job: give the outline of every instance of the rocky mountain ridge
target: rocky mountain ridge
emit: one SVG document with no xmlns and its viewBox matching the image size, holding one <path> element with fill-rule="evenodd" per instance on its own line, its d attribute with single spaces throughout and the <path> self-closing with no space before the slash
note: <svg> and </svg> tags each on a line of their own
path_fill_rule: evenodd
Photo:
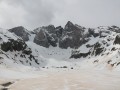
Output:
<svg viewBox="0 0 120 90">
<path fill-rule="evenodd" d="M 119 57 L 120 57 L 119 53 L 120 51 L 120 28 L 116 26 L 112 26 L 106 27 L 102 26 L 95 28 L 86 28 L 73 23 L 69 21 L 68 21 L 64 28 L 60 26 L 56 27 L 53 25 L 45 26 L 37 28 L 32 31 L 28 31 L 28 30 L 21 26 L 10 29 L 3 32 L 0 32 L 1 42 L 0 40 L 1 52 L 1 63 L 3 63 L 3 57 L 4 57 L 11 60 L 13 64 L 14 63 L 22 64 L 24 65 L 36 67 L 44 67 L 48 64 L 49 58 L 54 58 L 59 59 L 65 61 L 67 60 L 68 62 L 72 60 L 75 61 L 73 60 L 85 61 L 85 63 L 94 64 L 96 66 L 103 65 L 116 68 L 120 63 Z M 59 49 L 57 50 L 54 49 Z"/>
</svg>

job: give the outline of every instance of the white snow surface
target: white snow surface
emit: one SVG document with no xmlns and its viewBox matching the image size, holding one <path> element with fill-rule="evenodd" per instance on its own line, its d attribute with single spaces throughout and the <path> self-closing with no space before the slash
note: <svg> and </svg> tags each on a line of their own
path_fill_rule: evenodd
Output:
<svg viewBox="0 0 120 90">
<path fill-rule="evenodd" d="M 120 90 L 120 85 L 119 87 L 120 81 L 120 65 L 116 65 L 120 63 L 120 45 L 114 45 L 113 43 L 117 34 L 118 35 L 120 34 L 113 32 L 110 31 L 109 35 L 106 31 L 107 27 L 101 27 L 100 29 L 96 28 L 96 33 L 100 32 L 99 31 L 99 30 L 103 31 L 102 36 L 108 35 L 106 37 L 102 38 L 96 37 L 96 38 L 92 36 L 88 42 L 77 49 L 81 53 L 85 53 L 89 52 L 92 48 L 87 48 L 86 45 L 93 45 L 98 42 L 102 44 L 106 49 L 102 54 L 98 56 L 92 55 L 94 56 L 90 56 L 90 55 L 85 58 L 74 59 L 70 59 L 71 53 L 74 49 L 69 48 L 67 49 L 61 49 L 58 47 L 53 47 L 51 46 L 48 48 L 43 47 L 33 43 L 33 39 L 36 35 L 30 35 L 30 40 L 26 42 L 28 46 L 32 50 L 32 54 L 37 58 L 40 65 L 38 65 L 33 61 L 29 61 L 31 64 L 26 63 L 26 60 L 29 60 L 27 55 L 26 54 L 26 59 L 21 58 L 20 55 L 23 52 L 16 52 L 18 51 L 13 52 L 7 51 L 9 52 L 3 52 L 6 54 L 0 54 L 0 57 L 3 57 L 3 59 L 0 59 L 0 89 L 2 88 L 1 83 L 12 81 L 14 82 L 14 84 L 10 86 L 10 90 Z M 14 34 L 9 32 L 9 31 L 2 29 L 0 29 L 0 36 L 3 40 L 0 40 L 0 44 L 4 42 L 7 42 L 9 38 L 17 40 L 19 37 Z M 117 50 L 113 51 L 111 51 L 111 50 L 114 46 Z M 7 58 L 6 55 L 8 55 L 12 58 Z M 102 43 L 107 42 L 107 45 Z M 15 54 L 19 55 L 15 57 L 14 58 Z M 22 60 L 23 64 L 19 61 Z M 15 61 L 12 59 L 13 57 Z M 110 61 L 109 63 L 108 65 L 108 61 Z M 114 66 L 110 65 L 114 64 Z M 110 41 L 107 40 L 110 39 Z"/>
<path fill-rule="evenodd" d="M 111 70 L 115 70 L 119 71 L 119 65 L 114 67 L 112 67 L 109 65 L 107 63 L 110 59 L 111 61 L 112 59 L 111 64 L 116 63 L 116 64 L 120 62 L 119 58 L 119 54 L 120 46 L 118 45 L 113 45 L 113 43 L 115 39 L 116 35 L 119 35 L 119 33 L 114 32 L 107 30 L 107 27 L 98 27 L 100 28 L 96 28 L 95 31 L 97 33 L 101 31 L 102 31 L 102 35 L 106 35 L 107 36 L 103 38 L 97 37 L 90 36 L 92 37 L 90 37 L 88 42 L 76 50 L 81 52 L 79 53 L 86 53 L 93 49 L 89 48 L 87 48 L 86 45 L 93 45 L 98 42 L 102 44 L 103 45 L 102 46 L 106 48 L 106 51 L 103 53 L 106 55 L 100 56 L 102 55 L 96 56 L 89 56 L 85 58 L 74 59 L 70 59 L 71 53 L 74 49 L 69 48 L 67 49 L 61 49 L 58 47 L 52 47 L 52 46 L 48 48 L 43 47 L 38 45 L 33 42 L 35 35 L 36 34 L 32 34 L 29 36 L 30 40 L 26 42 L 26 43 L 31 50 L 32 50 L 32 54 L 40 60 L 38 61 L 40 64 L 41 65 L 37 65 L 34 61 L 30 61 L 28 62 L 32 64 L 32 67 L 37 67 L 52 68 L 56 68 L 67 66 L 69 68 L 73 67 L 76 68 L 94 68 L 95 66 L 95 69 L 108 69 L 109 71 L 108 66 L 109 68 L 111 67 Z M 14 67 L 13 64 L 20 64 L 21 66 L 21 62 L 23 62 L 25 66 L 31 66 L 25 61 L 29 59 L 24 59 L 20 57 L 20 54 L 23 52 L 19 52 L 15 51 L 17 52 L 3 52 L 10 56 L 16 60 L 14 61 L 9 58 L 9 59 L 3 55 L 2 55 L 4 58 L 3 66 L 4 65 L 8 67 Z M 1 43 L 4 41 L 5 42 L 7 42 L 9 38 L 11 38 L 17 40 L 18 36 L 17 36 L 13 33 L 11 33 L 7 30 L 3 29 L 0 29 L 0 37 L 2 38 Z M 114 47 L 118 49 L 115 51 L 111 51 L 111 49 Z M 15 57 L 15 53 L 16 54 L 19 53 L 17 57 Z M 107 41 L 107 39 L 109 39 L 112 41 Z M 105 42 L 107 42 L 107 44 L 103 44 Z M 97 60 L 100 62 L 95 62 Z M 106 54 L 109 53 L 109 55 Z M 27 56 L 26 56 L 27 58 L 29 57 Z M 107 32 L 109 31 L 109 33 Z M 0 61 L 2 61 L 1 59 Z M 22 61 L 19 61 L 20 60 Z"/>
</svg>

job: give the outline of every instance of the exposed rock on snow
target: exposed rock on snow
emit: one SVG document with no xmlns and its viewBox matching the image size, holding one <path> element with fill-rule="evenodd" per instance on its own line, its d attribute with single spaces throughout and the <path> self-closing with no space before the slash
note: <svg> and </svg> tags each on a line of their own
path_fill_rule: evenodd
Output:
<svg viewBox="0 0 120 90">
<path fill-rule="evenodd" d="M 26 42 L 21 39 L 14 34 L 10 34 L 10 32 L 5 33 L 7 32 L 0 34 L 1 38 L 0 43 L 0 57 L 1 55 L 0 60 L 0 64 L 5 65 L 7 68 L 7 66 L 11 67 L 17 64 L 22 64 L 26 66 L 39 67 L 41 67 L 45 65 L 46 63 L 46 61 L 38 56 L 35 56 L 35 54 L 33 54 L 31 48 L 29 48 L 29 47 L 26 43 Z"/>
<path fill-rule="evenodd" d="M 72 22 L 68 21 L 68 22 L 63 29 L 61 26 L 56 27 L 52 25 L 42 27 L 38 28 L 31 32 L 27 31 L 24 27 L 16 27 L 12 29 L 8 30 L 0 28 L 0 90 L 10 89 L 11 90 L 31 90 L 29 89 L 36 90 L 40 89 L 49 90 L 69 90 L 67 89 L 76 90 L 120 90 L 120 73 L 115 72 L 120 70 L 120 28 L 116 26 L 106 27 L 102 26 L 95 28 L 86 28 L 72 23 Z M 12 84 L 12 80 L 14 83 Z"/>
<path fill-rule="evenodd" d="M 114 44 L 120 44 L 120 35 L 117 35 L 115 39 Z"/>
<path fill-rule="evenodd" d="M 29 39 L 29 35 L 30 35 L 28 30 L 21 26 L 17 27 L 16 27 L 8 30 L 13 33 L 14 33 L 18 36 L 22 38 L 24 41 L 28 41 Z"/>
<path fill-rule="evenodd" d="M 35 37 L 34 42 L 37 44 L 48 48 L 50 45 L 54 47 L 56 47 L 58 42 L 58 45 L 60 48 L 65 48 L 65 49 L 69 47 L 72 48 L 77 48 L 84 43 L 88 41 L 88 40 L 85 39 L 86 36 L 84 34 L 84 28 L 77 25 L 75 25 L 71 22 L 69 20 L 67 24 L 66 24 L 64 29 L 60 26 L 55 28 L 53 25 L 51 25 L 44 27 L 46 26 L 37 29 L 34 31 L 39 31 Z"/>
<path fill-rule="evenodd" d="M 58 46 L 57 45 L 58 39 L 56 34 L 55 27 L 52 25 L 48 25 L 50 26 L 42 27 L 39 32 L 35 37 L 34 40 L 35 43 L 41 46 L 46 47 L 48 48 L 50 45 L 54 47 Z"/>
<path fill-rule="evenodd" d="M 17 40 L 11 39 L 10 38 L 8 42 L 3 42 L 1 45 L 1 49 L 6 52 L 9 51 L 18 51 L 25 50 L 27 46 L 25 42 L 19 39 Z"/>
<path fill-rule="evenodd" d="M 83 40 L 84 38 L 83 34 L 84 30 L 84 29 L 77 26 L 72 23 L 73 22 L 68 21 L 66 25 L 65 26 L 64 31 L 63 29 L 63 34 L 59 41 L 59 47 L 61 48 L 65 48 L 65 49 L 69 47 L 72 48 L 77 48 L 85 42 L 87 41 Z"/>
<path fill-rule="evenodd" d="M 21 64 L 26 66 L 50 68 L 64 67 L 65 66 L 68 68 L 72 68 L 72 66 L 75 70 L 75 67 L 79 68 L 83 66 L 84 67 L 96 67 L 100 69 L 102 68 L 106 68 L 110 67 L 113 69 L 119 70 L 120 63 L 119 59 L 120 53 L 120 48 L 119 44 L 120 44 L 119 32 L 120 28 L 116 26 L 106 27 L 102 26 L 95 28 L 86 28 L 73 23 L 69 21 L 68 21 L 64 28 L 60 26 L 56 27 L 52 25 L 40 27 L 31 32 L 27 31 L 25 28 L 21 27 L 16 27 L 12 29 L 8 30 L 6 30 L 0 29 L 0 47 L 1 45 L 0 53 L 1 57 L 0 58 L 0 64 L 7 66 L 11 66 L 14 64 Z M 27 40 L 29 41 L 25 42 L 23 42 Z M 28 38 L 30 39 L 25 39 Z"/>
</svg>

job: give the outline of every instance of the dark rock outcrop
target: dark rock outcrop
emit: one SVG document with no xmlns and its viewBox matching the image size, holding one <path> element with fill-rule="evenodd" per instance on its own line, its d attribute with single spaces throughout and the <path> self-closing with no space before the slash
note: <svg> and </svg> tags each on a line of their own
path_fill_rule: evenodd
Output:
<svg viewBox="0 0 120 90">
<path fill-rule="evenodd" d="M 84 58 L 88 56 L 88 54 L 89 56 L 91 52 L 86 52 L 88 53 L 84 53 L 72 54 L 70 58 L 74 58 L 77 59 L 83 57 Z"/>
<path fill-rule="evenodd" d="M 69 47 L 72 48 L 78 48 L 83 42 L 82 43 L 83 37 L 83 32 L 84 32 L 83 28 L 78 27 L 78 26 L 73 24 L 72 22 L 68 21 L 66 25 L 65 26 L 64 31 L 63 29 L 63 34 L 59 41 L 59 47 L 61 48 L 65 48 L 65 49 Z"/>
<path fill-rule="evenodd" d="M 88 41 L 89 40 L 84 37 L 87 37 L 83 34 L 84 32 L 84 28 L 80 26 L 76 25 L 69 21 L 68 21 L 64 28 L 64 29 L 60 26 L 56 27 L 56 28 L 52 25 L 47 26 L 35 29 L 35 31 L 39 31 L 39 33 L 37 33 L 34 39 L 34 42 L 39 45 L 42 46 L 46 47 L 48 48 L 51 44 L 51 46 L 56 47 L 57 45 L 58 44 L 60 48 L 64 48 L 65 49 L 69 47 L 72 48 L 77 48 Z"/>
<path fill-rule="evenodd" d="M 16 27 L 8 30 L 11 32 L 22 38 L 24 41 L 28 41 L 29 39 L 29 35 L 30 35 L 27 30 L 28 29 L 23 28 L 25 27 L 19 26 L 20 27 Z"/>
<path fill-rule="evenodd" d="M 94 29 L 89 28 L 88 31 L 88 37 L 93 36 L 95 37 L 99 36 L 99 33 L 95 33 Z"/>
<path fill-rule="evenodd" d="M 3 42 L 1 45 L 1 49 L 6 52 L 10 50 L 11 51 L 15 50 L 16 51 L 24 50 L 25 49 L 27 45 L 25 44 L 26 43 L 21 40 L 8 39 L 10 40 L 7 42 Z"/>
<path fill-rule="evenodd" d="M 33 34 L 37 34 L 36 35 L 40 32 L 41 28 L 42 27 L 39 27 L 30 32 Z"/>
<path fill-rule="evenodd" d="M 35 43 L 41 46 L 47 47 L 48 49 L 49 46 L 47 38 L 45 32 L 43 30 L 39 30 L 41 31 L 35 36 L 34 41 Z"/>
<path fill-rule="evenodd" d="M 120 28 L 114 25 L 110 27 L 108 27 L 108 30 L 118 33 L 120 33 Z"/>
<path fill-rule="evenodd" d="M 34 40 L 35 43 L 41 46 L 46 47 L 48 48 L 51 44 L 54 48 L 55 47 L 57 46 L 58 39 L 56 34 L 56 30 L 54 26 L 52 25 L 48 25 L 50 26 L 42 27 L 39 32 L 35 37 Z"/>
<path fill-rule="evenodd" d="M 94 43 L 93 49 L 91 55 L 95 55 L 95 56 L 99 55 L 104 51 L 104 47 L 102 47 L 102 46 L 98 41 L 95 45 Z"/>
<path fill-rule="evenodd" d="M 73 22 L 68 21 L 64 28 L 60 27 L 62 26 L 55 27 L 52 25 L 46 26 L 39 28 L 35 29 L 34 32 L 36 35 L 34 39 L 34 42 L 39 45 L 42 46 L 46 47 L 48 48 L 51 44 L 51 46 L 56 47 L 58 45 L 60 48 L 67 49 L 68 47 L 77 49 L 78 48 L 82 45 L 86 43 L 90 40 L 91 37 L 96 38 L 96 37 L 103 38 L 107 37 L 109 33 L 110 35 L 111 33 L 111 31 L 118 32 L 119 32 L 119 28 L 115 26 L 112 26 L 108 28 L 109 27 L 103 27 L 101 26 L 97 28 L 99 30 L 95 31 L 97 29 L 88 28 L 88 29 L 72 23 Z M 104 51 L 102 49 L 104 48 L 98 48 L 95 53 L 97 54 L 95 55 L 99 55 L 97 53 Z M 118 37 L 116 37 L 116 39 L 114 43 L 115 44 L 120 44 L 118 39 L 120 38 Z M 89 48 L 94 46 L 91 46 L 87 45 L 88 49 Z M 110 42 L 110 39 L 109 40 Z"/>
<path fill-rule="evenodd" d="M 102 45 L 98 42 L 93 45 L 89 47 L 91 48 L 88 52 L 84 53 L 83 53 L 79 51 L 73 51 L 70 57 L 71 58 L 76 58 L 74 59 L 81 58 L 83 57 L 84 58 L 88 56 L 96 56 L 101 55 L 101 53 L 105 50 L 103 46 L 102 48 Z"/>
<path fill-rule="evenodd" d="M 59 39 L 61 37 L 64 30 L 61 26 L 57 26 L 59 27 L 56 27 L 56 34 Z"/>
<path fill-rule="evenodd" d="M 23 41 L 19 39 L 17 40 L 11 39 L 10 38 L 8 42 L 3 42 L 1 45 L 1 49 L 6 52 L 9 51 L 13 52 L 14 51 L 21 51 L 25 54 L 30 55 L 32 53 L 31 49 L 27 47 L 27 44 Z"/>
<path fill-rule="evenodd" d="M 114 44 L 120 44 L 120 35 L 117 35 L 115 39 Z"/>
</svg>

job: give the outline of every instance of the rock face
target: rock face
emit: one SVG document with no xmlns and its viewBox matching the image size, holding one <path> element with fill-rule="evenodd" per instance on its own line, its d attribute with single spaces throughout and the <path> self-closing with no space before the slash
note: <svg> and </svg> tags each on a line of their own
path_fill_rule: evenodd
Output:
<svg viewBox="0 0 120 90">
<path fill-rule="evenodd" d="M 10 38 L 8 42 L 3 42 L 1 45 L 1 49 L 6 52 L 9 51 L 13 52 L 14 51 L 22 51 L 23 53 L 28 55 L 32 53 L 31 49 L 27 48 L 27 44 L 23 41 L 19 39 L 17 40 L 11 39 Z"/>
<path fill-rule="evenodd" d="M 35 36 L 34 41 L 36 44 L 46 47 L 49 47 L 48 41 L 45 33 L 43 30 L 39 30 L 41 31 Z"/>
<path fill-rule="evenodd" d="M 57 46 L 64 49 L 67 49 L 68 47 L 76 49 L 85 44 L 93 38 L 97 38 L 101 39 L 103 38 L 107 38 L 108 41 L 112 41 L 113 39 L 113 37 L 110 37 L 109 39 L 108 34 L 109 36 L 112 32 L 114 33 L 118 33 L 120 32 L 120 28 L 116 26 L 106 27 L 101 26 L 93 29 L 94 28 L 85 28 L 81 26 L 71 23 L 73 22 L 68 21 L 64 28 L 60 26 L 56 27 L 55 27 L 52 25 L 41 27 L 34 30 L 33 33 L 35 33 L 36 37 L 35 35 L 34 42 L 37 44 L 41 46 L 47 47 L 48 48 L 50 46 L 56 47 Z M 114 42 L 114 44 L 120 44 L 120 41 L 119 36 L 117 36 Z M 103 48 L 98 48 L 100 49 L 97 49 L 95 53 L 97 53 L 94 55 L 98 55 L 98 53 L 103 51 Z M 88 45 L 90 44 L 86 45 L 88 49 L 89 48 L 91 48 L 95 45 Z M 84 54 L 83 52 L 80 56 L 83 54 Z"/>
<path fill-rule="evenodd" d="M 56 28 L 52 25 L 51 25 L 44 27 L 38 29 L 40 29 L 39 32 L 35 37 L 34 42 L 37 44 L 48 48 L 50 45 L 56 47 L 57 45 L 61 48 L 64 48 L 65 49 L 69 47 L 72 48 L 78 48 L 81 44 L 86 42 L 84 39 L 84 38 L 83 34 L 84 30 L 83 28 L 78 26 L 79 25 L 74 25 L 72 22 L 68 21 L 67 24 L 66 24 L 64 29 L 60 26 L 56 27 Z M 37 31 L 39 30 L 34 30 Z"/>
<path fill-rule="evenodd" d="M 57 26 L 59 27 L 56 27 L 56 34 L 59 39 L 61 37 L 64 30 L 61 26 Z"/>
<path fill-rule="evenodd" d="M 95 37 L 99 36 L 99 33 L 95 33 L 95 30 L 90 28 L 88 30 L 89 34 L 88 32 L 88 37 L 94 36 Z"/>
<path fill-rule="evenodd" d="M 88 53 L 73 53 L 70 57 L 70 58 L 74 58 L 77 59 L 83 57 L 84 58 L 91 54 L 91 52 L 86 52 Z"/>
<path fill-rule="evenodd" d="M 48 25 L 50 26 L 42 27 L 39 32 L 35 37 L 34 40 L 35 43 L 41 46 L 47 47 L 48 48 L 51 44 L 54 48 L 55 47 L 57 46 L 58 38 L 57 40 L 57 35 L 55 30 L 56 30 L 54 26 L 52 25 Z"/>
<path fill-rule="evenodd" d="M 73 51 L 70 58 L 75 58 L 75 59 L 83 57 L 84 58 L 90 55 L 93 56 L 98 56 L 99 55 L 105 50 L 103 46 L 102 48 L 102 43 L 101 45 L 98 41 L 97 43 L 95 43 L 89 51 L 85 53 L 83 53 L 79 51 Z"/>
<path fill-rule="evenodd" d="M 75 25 L 69 21 L 68 20 L 67 24 L 66 24 L 64 29 L 63 32 L 62 36 L 59 41 L 59 47 L 62 48 L 69 48 L 67 47 L 73 48 L 77 48 L 81 45 L 83 38 L 83 32 L 84 32 L 83 28 L 81 28 L 76 25 Z"/>
<path fill-rule="evenodd" d="M 95 45 L 94 43 L 93 49 L 91 53 L 91 55 L 96 55 L 94 56 L 100 55 L 104 50 L 104 46 L 103 48 L 99 42 L 98 41 Z"/>
<path fill-rule="evenodd" d="M 30 35 L 26 29 L 24 27 L 21 26 L 17 27 L 16 27 L 8 30 L 11 32 L 22 38 L 24 41 L 28 41 L 29 39 L 29 35 Z"/>
<path fill-rule="evenodd" d="M 9 59 L 8 60 L 11 62 L 7 65 L 11 65 L 12 64 L 13 66 L 13 63 L 16 64 L 14 63 L 18 64 L 22 64 L 26 66 L 40 67 L 40 66 L 42 62 L 44 66 L 44 63 L 40 58 L 35 56 L 36 55 L 32 53 L 32 49 L 30 48 L 29 47 L 26 43 L 26 42 L 21 39 L 18 38 L 17 40 L 11 39 L 8 38 L 10 37 L 7 37 L 8 39 L 5 43 L 3 39 L 5 38 L 3 35 L 0 46 L 1 47 L 0 50 L 0 56 L 3 56 L 1 57 L 0 58 L 0 59 L 4 59 L 5 57 Z M 0 61 L 0 65 L 2 63 L 4 66 L 4 62 L 6 66 L 7 62 Z"/>
<path fill-rule="evenodd" d="M 117 35 L 115 39 L 114 44 L 120 44 L 120 35 Z"/>
<path fill-rule="evenodd" d="M 120 33 L 120 28 L 116 26 L 112 26 L 107 28 L 110 29 L 108 30 L 118 33 Z"/>
</svg>

